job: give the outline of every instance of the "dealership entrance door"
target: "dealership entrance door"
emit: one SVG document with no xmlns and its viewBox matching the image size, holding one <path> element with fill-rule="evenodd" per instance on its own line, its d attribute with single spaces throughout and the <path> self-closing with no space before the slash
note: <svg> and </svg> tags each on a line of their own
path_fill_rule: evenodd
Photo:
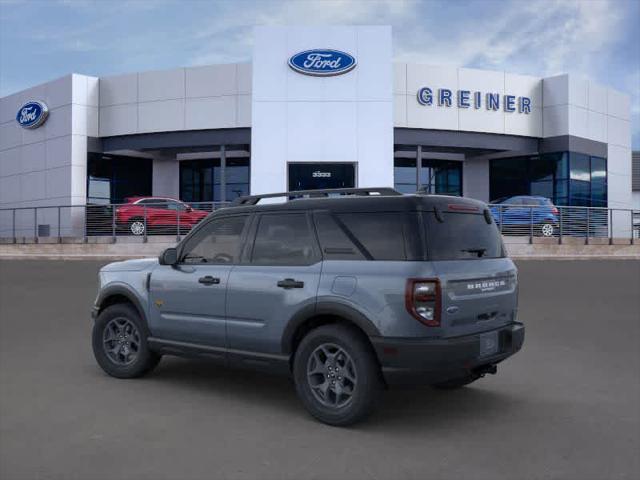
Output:
<svg viewBox="0 0 640 480">
<path fill-rule="evenodd" d="M 288 190 L 291 191 L 323 189 L 344 188 L 351 188 L 355 187 L 355 164 L 351 163 L 288 163 Z"/>
</svg>

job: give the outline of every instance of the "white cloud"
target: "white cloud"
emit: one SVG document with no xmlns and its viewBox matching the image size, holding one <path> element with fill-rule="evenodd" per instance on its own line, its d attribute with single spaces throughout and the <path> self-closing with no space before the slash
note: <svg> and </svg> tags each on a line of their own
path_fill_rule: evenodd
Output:
<svg viewBox="0 0 640 480">
<path fill-rule="evenodd" d="M 412 1 L 398 0 L 379 0 L 369 1 L 347 0 L 324 0 L 319 2 L 305 1 L 279 2 L 260 1 L 251 3 L 241 2 L 215 4 L 215 13 L 208 19 L 206 27 L 197 29 L 193 34 L 200 44 L 195 54 L 189 59 L 188 63 L 194 65 L 236 60 L 249 58 L 252 44 L 251 28 L 255 25 L 324 25 L 347 24 L 386 24 L 408 18 L 411 12 L 416 10 L 418 4 Z"/>
<path fill-rule="evenodd" d="M 44 22 L 36 34 L 22 40 L 38 40 L 37 54 L 63 54 L 69 65 L 59 65 L 70 71 L 80 68 L 73 55 L 91 52 L 96 59 L 93 68 L 109 73 L 202 64 L 250 61 L 252 44 L 251 30 L 254 25 L 392 24 L 396 60 L 494 69 L 538 76 L 548 76 L 560 73 L 580 74 L 631 93 L 636 135 L 640 138 L 640 91 L 639 82 L 640 58 L 616 58 L 630 30 L 630 12 L 638 13 L 637 0 L 519 0 L 508 2 L 490 0 L 441 2 L 402 0 L 295 0 L 291 1 L 263 0 L 210 1 L 130 0 L 125 2 L 80 0 L 59 0 L 60 9 L 64 11 L 63 24 L 70 28 L 60 28 L 60 24 Z M 4 25 L 19 23 L 21 7 L 3 9 L 2 18 Z"/>
<path fill-rule="evenodd" d="M 538 0 L 539 1 L 505 3 L 496 17 L 486 21 L 479 21 L 469 18 L 457 23 L 447 36 L 434 36 L 423 30 L 419 39 L 412 33 L 405 32 L 404 37 L 413 37 L 409 44 L 400 44 L 399 58 L 425 61 L 431 63 L 441 63 L 461 65 L 480 64 L 486 68 L 509 69 L 517 68 L 528 69 L 529 73 L 544 76 L 571 71 L 589 72 L 591 63 L 618 37 L 618 27 L 623 15 L 620 3 L 607 0 L 590 1 Z"/>
</svg>

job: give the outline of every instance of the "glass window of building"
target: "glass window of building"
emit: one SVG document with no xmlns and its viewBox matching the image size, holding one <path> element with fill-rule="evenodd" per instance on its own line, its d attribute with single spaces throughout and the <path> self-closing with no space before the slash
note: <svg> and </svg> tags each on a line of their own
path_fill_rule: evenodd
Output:
<svg viewBox="0 0 640 480">
<path fill-rule="evenodd" d="M 415 193 L 417 190 L 417 174 L 416 159 L 396 158 L 394 162 L 394 186 L 396 190 L 402 193 L 409 194 Z"/>
<path fill-rule="evenodd" d="M 607 207 L 607 174 L 606 159 L 599 157 L 591 157 L 591 205 L 594 207 Z"/>
<path fill-rule="evenodd" d="M 201 159 L 197 160 L 180 161 L 180 197 L 183 201 L 190 202 L 209 202 L 214 201 L 213 186 L 217 172 L 219 177 L 220 160 L 216 159 Z"/>
<path fill-rule="evenodd" d="M 226 160 L 222 161 L 222 152 L 215 154 L 220 157 L 180 161 L 180 199 L 190 203 L 207 202 L 216 202 L 231 201 L 240 196 L 249 195 L 250 169 L 249 146 L 226 146 L 224 154 Z"/>
<path fill-rule="evenodd" d="M 490 160 L 490 198 L 492 202 L 519 195 L 529 195 L 546 197 L 556 205 L 603 207 L 607 205 L 607 184 L 606 159 L 573 152 L 560 152 L 549 154 Z"/>
<path fill-rule="evenodd" d="M 249 170 L 250 172 L 249 158 L 229 158 L 226 163 L 226 200 L 231 201 L 241 196 L 248 195 L 249 193 Z"/>
<path fill-rule="evenodd" d="M 462 196 L 462 186 L 461 182 L 462 176 L 462 163 L 457 161 L 438 160 L 430 159 L 423 159 L 420 178 L 421 188 L 430 193 L 459 196 Z"/>
<path fill-rule="evenodd" d="M 107 155 L 96 153 L 89 153 L 87 157 L 87 204 L 124 203 L 126 198 L 137 196 L 152 196 L 152 159 L 114 155 Z"/>
<path fill-rule="evenodd" d="M 418 147 L 414 146 L 396 145 L 394 159 L 394 188 L 400 192 L 407 194 L 414 193 L 421 188 L 428 193 L 458 196 L 462 196 L 462 161 L 427 158 L 423 153 L 419 159 Z"/>
</svg>

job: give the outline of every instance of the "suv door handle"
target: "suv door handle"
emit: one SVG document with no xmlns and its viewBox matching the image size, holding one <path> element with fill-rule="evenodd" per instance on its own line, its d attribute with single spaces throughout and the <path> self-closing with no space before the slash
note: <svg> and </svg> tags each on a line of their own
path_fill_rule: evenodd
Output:
<svg viewBox="0 0 640 480">
<path fill-rule="evenodd" d="M 200 278 L 199 278 L 198 282 L 205 285 L 208 285 L 219 284 L 221 279 L 210 276 L 205 276 Z"/>
<path fill-rule="evenodd" d="M 289 289 L 294 288 L 303 288 L 304 286 L 304 282 L 302 281 L 298 281 L 294 279 L 290 278 L 285 279 L 277 282 L 277 286 L 281 288 Z"/>
</svg>

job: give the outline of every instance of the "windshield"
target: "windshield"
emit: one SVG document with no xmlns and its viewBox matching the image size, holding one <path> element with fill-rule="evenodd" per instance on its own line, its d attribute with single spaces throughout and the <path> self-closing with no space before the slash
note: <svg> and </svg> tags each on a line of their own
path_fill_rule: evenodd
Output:
<svg viewBox="0 0 640 480">
<path fill-rule="evenodd" d="M 430 260 L 452 260 L 498 258 L 504 257 L 505 255 L 501 236 L 494 222 L 488 224 L 484 214 L 449 212 L 442 212 L 440 216 L 442 221 L 438 220 L 433 212 L 423 214 L 426 235 L 428 255 Z"/>
</svg>

